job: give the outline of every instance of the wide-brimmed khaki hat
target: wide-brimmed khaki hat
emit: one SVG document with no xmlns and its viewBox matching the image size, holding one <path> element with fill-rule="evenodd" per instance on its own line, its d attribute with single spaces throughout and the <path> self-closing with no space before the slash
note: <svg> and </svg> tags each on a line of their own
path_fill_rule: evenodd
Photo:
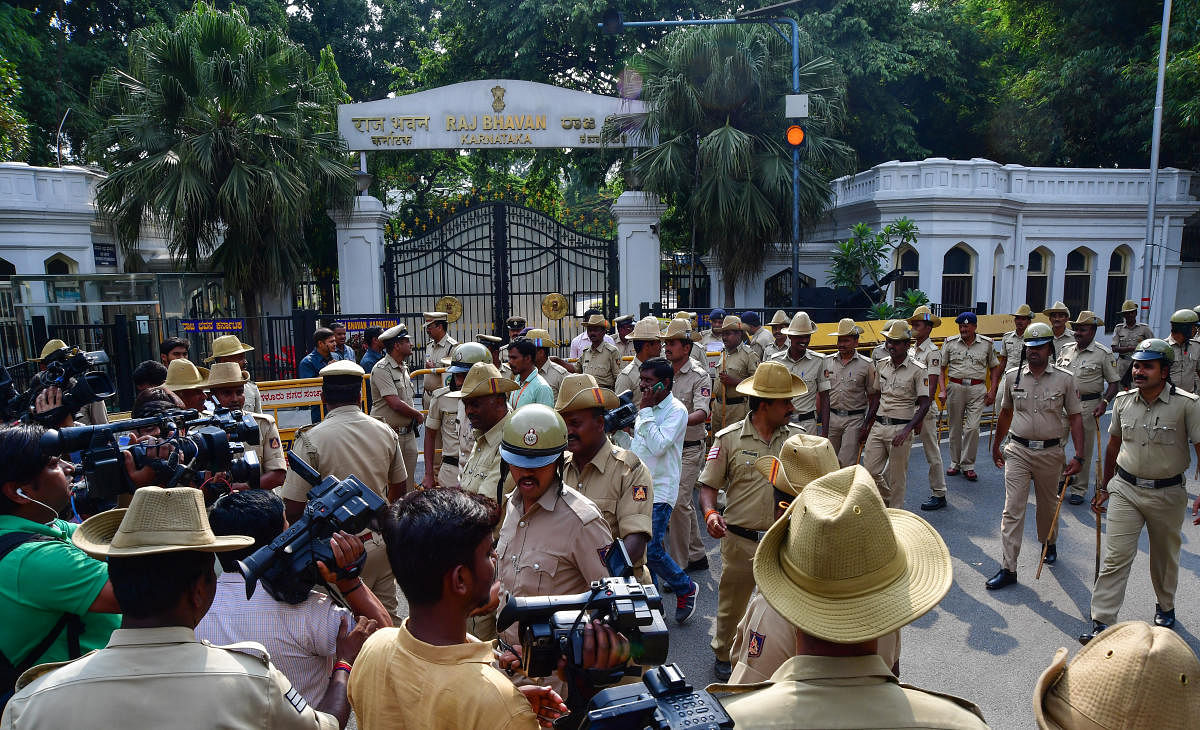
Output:
<svg viewBox="0 0 1200 730">
<path fill-rule="evenodd" d="M 1032 318 L 1034 316 L 1031 307 L 1027 304 L 1022 303 L 1011 316 L 1020 317 Z"/>
<path fill-rule="evenodd" d="M 380 342 L 387 343 L 402 338 L 410 338 L 406 324 L 402 322 L 386 330 L 377 337 Z"/>
<path fill-rule="evenodd" d="M 489 362 L 478 362 L 473 364 L 467 373 L 462 386 L 460 390 L 444 393 L 445 397 L 454 398 L 472 398 L 515 391 L 520 387 L 513 381 L 502 376 L 498 368 Z"/>
<path fill-rule="evenodd" d="M 215 363 L 208 374 L 207 385 L 209 389 L 224 387 L 240 386 L 249 380 L 249 373 L 243 371 L 237 363 Z"/>
<path fill-rule="evenodd" d="M 786 335 L 795 335 L 799 336 L 815 334 L 816 330 L 809 316 L 806 312 L 801 311 L 794 315 L 789 325 L 781 331 Z"/>
<path fill-rule="evenodd" d="M 659 340 L 661 333 L 660 326 L 656 317 L 649 315 L 635 322 L 634 328 L 628 339 L 635 341 L 650 341 Z"/>
<path fill-rule="evenodd" d="M 204 358 L 204 362 L 211 363 L 218 358 L 231 356 L 255 350 L 252 346 L 242 343 L 236 335 L 224 335 L 214 339 L 212 343 L 212 354 L 208 357 Z"/>
<path fill-rule="evenodd" d="M 445 312 L 433 311 L 435 312 L 423 312 L 424 324 L 426 326 L 439 322 L 447 323 L 449 315 Z"/>
<path fill-rule="evenodd" d="M 361 379 L 365 374 L 364 369 L 356 363 L 350 360 L 337 360 L 326 365 L 319 370 L 318 375 L 323 378 L 342 376 L 356 377 Z"/>
<path fill-rule="evenodd" d="M 862 334 L 863 329 L 855 324 L 854 320 L 849 318 L 843 318 L 839 320 L 837 329 L 833 334 L 838 337 L 843 336 L 857 336 Z"/>
<path fill-rule="evenodd" d="M 933 328 L 939 327 L 942 323 L 942 318 L 932 314 L 930 307 L 926 305 L 922 305 L 915 308 L 911 317 L 906 320 L 910 325 L 918 321 L 929 322 Z"/>
<path fill-rule="evenodd" d="M 608 322 L 601 314 L 594 314 L 581 321 L 581 327 L 586 328 L 594 326 L 604 327 L 606 330 L 608 327 Z"/>
<path fill-rule="evenodd" d="M 1185 641 L 1171 629 L 1152 626 L 1143 622 L 1124 622 L 1112 626 L 1083 647 L 1071 662 L 1067 663 L 1068 649 L 1059 647 L 1050 666 L 1038 679 L 1033 695 L 1033 708 L 1038 728 L 1053 730 L 1111 728 L 1155 730 L 1190 727 L 1200 714 L 1200 662 Z"/>
<path fill-rule="evenodd" d="M 783 310 L 777 310 L 774 314 L 772 318 L 768 323 L 768 327 L 783 326 L 789 324 L 789 318 Z"/>
<path fill-rule="evenodd" d="M 912 337 L 912 332 L 908 323 L 904 320 L 896 320 L 888 327 L 882 333 L 885 339 L 896 341 L 911 341 Z"/>
<path fill-rule="evenodd" d="M 153 486 L 136 489 L 128 508 L 108 510 L 85 520 L 72 535 L 72 542 L 87 554 L 100 558 L 137 556 L 186 551 L 219 552 L 241 549 L 254 544 L 254 538 L 240 535 L 214 536 L 207 518 L 202 490 L 186 487 L 165 489 Z"/>
<path fill-rule="evenodd" d="M 209 373 L 209 369 L 198 367 L 185 357 L 171 361 L 167 368 L 167 375 L 164 386 L 173 391 L 207 388 L 208 384 L 207 380 Z"/>
<path fill-rule="evenodd" d="M 758 458 L 754 463 L 755 469 L 775 487 L 781 491 L 796 496 L 811 482 L 817 478 L 837 470 L 840 466 L 836 450 L 827 438 L 806 434 L 796 434 L 786 440 L 778 457 L 768 455 Z"/>
<path fill-rule="evenodd" d="M 1070 317 L 1070 311 L 1062 301 L 1056 301 L 1052 306 L 1044 310 L 1043 313 L 1048 317 L 1053 313 L 1063 313 Z"/>
<path fill-rule="evenodd" d="M 712 328 L 713 333 L 720 334 L 727 332 L 738 331 L 744 332 L 748 331 L 748 327 L 745 325 L 740 317 L 736 315 L 728 315 L 723 318 L 721 326 Z"/>
<path fill-rule="evenodd" d="M 38 358 L 30 358 L 29 362 L 40 362 L 46 359 L 47 357 L 61 349 L 67 348 L 66 343 L 60 339 L 50 339 L 43 347 Z"/>
<path fill-rule="evenodd" d="M 552 338 L 547 330 L 540 328 L 531 328 L 521 337 L 534 341 L 536 347 L 554 347 L 559 344 Z"/>
<path fill-rule="evenodd" d="M 741 381 L 736 387 L 736 392 L 745 395 L 768 399 L 790 398 L 805 394 L 808 390 L 806 385 L 800 377 L 793 375 L 783 363 L 772 361 L 768 361 L 759 364 L 756 368 L 753 375 Z"/>
<path fill-rule="evenodd" d="M 683 318 L 674 318 L 668 325 L 665 331 L 660 335 L 660 339 L 665 341 L 677 339 L 695 341 L 698 336 L 691 328 L 691 324 L 690 320 Z"/>
<path fill-rule="evenodd" d="M 1132 300 L 1125 300 L 1120 308 L 1120 312 L 1122 313 L 1131 311 L 1136 312 L 1138 311 L 1138 305 Z"/>
<path fill-rule="evenodd" d="M 561 413 L 573 411 L 600 408 L 610 410 L 619 406 L 620 401 L 615 393 L 607 388 L 599 387 L 597 382 L 593 376 L 586 374 L 572 374 L 566 376 L 560 384 L 554 408 Z"/>
<path fill-rule="evenodd" d="M 1081 310 L 1074 321 L 1069 321 L 1068 325 L 1073 327 L 1090 325 L 1099 327 L 1104 324 L 1102 319 L 1092 311 L 1086 310 Z"/>
<path fill-rule="evenodd" d="M 693 312 L 689 312 L 681 310 L 673 314 L 673 319 L 685 319 L 690 321 L 697 319 L 697 314 Z"/>
<path fill-rule="evenodd" d="M 809 483 L 777 522 L 765 533 L 753 560 L 753 576 L 766 601 L 783 617 L 810 636 L 838 643 L 859 643 L 882 637 L 917 619 L 938 604 L 950 588 L 954 574 L 949 550 L 935 528 L 909 511 L 885 508 L 870 473 L 858 464 L 821 476 Z"/>
</svg>

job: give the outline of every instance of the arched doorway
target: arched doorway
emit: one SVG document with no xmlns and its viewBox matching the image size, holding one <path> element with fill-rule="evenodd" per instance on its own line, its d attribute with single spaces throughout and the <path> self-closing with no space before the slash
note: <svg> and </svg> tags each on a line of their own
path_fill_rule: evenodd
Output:
<svg viewBox="0 0 1200 730">
<path fill-rule="evenodd" d="M 951 248 L 943 257 L 942 286 L 940 302 L 943 314 L 956 314 L 962 311 L 974 309 L 973 281 L 975 272 L 975 252 L 962 241 Z"/>
</svg>

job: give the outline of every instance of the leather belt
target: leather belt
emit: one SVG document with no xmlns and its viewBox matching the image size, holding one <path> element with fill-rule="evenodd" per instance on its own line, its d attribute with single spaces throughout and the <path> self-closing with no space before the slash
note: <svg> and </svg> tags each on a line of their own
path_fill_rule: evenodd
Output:
<svg viewBox="0 0 1200 730">
<path fill-rule="evenodd" d="M 1030 440 L 1025 438 L 1010 434 L 1010 438 L 1014 441 L 1028 448 L 1039 450 L 1047 449 L 1056 446 L 1061 442 L 1060 438 L 1049 439 L 1045 440 Z"/>
<path fill-rule="evenodd" d="M 1085 394 L 1080 394 L 1080 400 L 1085 401 L 1095 400 L 1100 398 L 1102 394 L 1100 391 L 1095 393 Z"/>
<path fill-rule="evenodd" d="M 1116 471 L 1123 479 L 1138 487 L 1155 489 L 1175 486 L 1184 484 L 1184 476 L 1181 474 L 1174 477 L 1159 479 L 1145 479 L 1137 477 L 1121 467 L 1117 466 Z"/>
<path fill-rule="evenodd" d="M 684 448 L 688 448 L 696 446 L 701 446 L 704 444 L 704 440 L 694 440 L 692 441 L 686 441 L 682 444 Z"/>
<path fill-rule="evenodd" d="M 865 414 L 867 409 L 845 410 L 831 408 L 829 412 L 844 417 Z"/>
<path fill-rule="evenodd" d="M 761 541 L 763 532 L 750 529 L 736 525 L 727 523 L 726 528 L 729 532 L 740 537 L 751 540 L 757 543 Z"/>
<path fill-rule="evenodd" d="M 413 432 L 413 427 L 410 423 L 410 425 L 402 427 L 394 427 L 395 432 L 399 435 L 405 435 Z"/>
<path fill-rule="evenodd" d="M 959 378 L 951 377 L 948 379 L 953 383 L 971 386 L 985 383 L 984 379 Z"/>
<path fill-rule="evenodd" d="M 448 464 L 454 466 L 459 466 L 459 458 L 455 456 L 449 456 L 443 455 L 441 460 L 443 464 Z"/>
<path fill-rule="evenodd" d="M 735 398 L 728 398 L 723 402 L 727 405 L 736 405 L 741 404 L 746 402 L 747 398 L 745 397 L 739 397 Z"/>
<path fill-rule="evenodd" d="M 884 425 L 907 425 L 911 419 L 901 419 L 884 416 L 878 416 L 877 414 L 875 421 Z"/>
<path fill-rule="evenodd" d="M 815 410 L 810 412 L 800 413 L 795 414 L 796 421 L 815 420 L 816 414 Z"/>
</svg>

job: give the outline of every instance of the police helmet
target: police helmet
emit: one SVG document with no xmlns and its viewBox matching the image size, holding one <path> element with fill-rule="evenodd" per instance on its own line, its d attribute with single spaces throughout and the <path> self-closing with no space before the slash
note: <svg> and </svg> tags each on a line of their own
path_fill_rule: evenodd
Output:
<svg viewBox="0 0 1200 730">
<path fill-rule="evenodd" d="M 447 372 L 452 373 L 467 373 L 473 364 L 480 362 L 491 362 L 492 358 L 489 350 L 483 344 L 476 342 L 464 342 L 454 347 Z"/>
<path fill-rule="evenodd" d="M 557 461 L 567 446 L 568 435 L 564 420 L 555 410 L 542 404 L 532 403 L 520 407 L 507 417 L 502 433 L 501 454 L 504 461 L 511 465 L 523 468 L 539 468 Z"/>
<path fill-rule="evenodd" d="M 1041 322 L 1034 322 L 1027 327 L 1023 335 L 1024 347 L 1034 347 L 1046 344 L 1053 340 L 1053 333 L 1052 328 L 1048 324 Z"/>
<path fill-rule="evenodd" d="M 1172 347 L 1166 340 L 1158 338 L 1149 338 L 1139 343 L 1132 355 L 1132 360 L 1154 360 L 1156 359 L 1165 360 L 1168 364 L 1173 362 L 1174 356 L 1174 351 Z"/>
<path fill-rule="evenodd" d="M 1182 309 L 1175 312 L 1170 319 L 1171 324 L 1195 324 L 1200 320 L 1200 316 L 1192 309 Z"/>
</svg>

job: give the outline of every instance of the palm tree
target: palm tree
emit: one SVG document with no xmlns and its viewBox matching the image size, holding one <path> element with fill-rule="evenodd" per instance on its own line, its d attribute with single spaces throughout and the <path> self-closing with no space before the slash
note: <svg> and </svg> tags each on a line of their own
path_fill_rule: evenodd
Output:
<svg viewBox="0 0 1200 730">
<path fill-rule="evenodd" d="M 649 110 L 644 114 L 615 118 L 609 130 L 638 128 L 657 143 L 633 159 L 632 168 L 645 187 L 692 216 L 698 249 L 715 254 L 724 274 L 724 304 L 732 306 L 736 282 L 761 270 L 771 244 L 791 228 L 792 166 L 790 150 L 783 145 L 785 126 L 783 96 L 791 91 L 791 48 L 773 29 L 762 25 L 736 24 L 680 29 L 667 34 L 659 45 L 634 58 L 629 66 L 641 76 L 641 97 Z M 840 131 L 845 113 L 839 67 L 827 57 L 817 57 L 806 34 L 801 33 L 800 87 L 810 95 L 810 117 L 803 123 L 808 136 L 801 151 L 800 200 L 802 230 L 824 213 L 831 195 L 829 179 L 853 170 L 854 151 L 832 135 Z"/>
<path fill-rule="evenodd" d="M 315 206 L 344 204 L 352 193 L 354 180 L 336 126 L 335 112 L 340 81 L 328 67 L 314 63 L 307 53 L 280 33 L 250 26 L 245 10 L 235 7 L 226 13 L 200 1 L 190 12 L 177 17 L 174 27 L 157 25 L 135 32 L 129 44 L 129 71 L 112 68 L 98 80 L 92 95 L 93 106 L 106 121 L 91 142 L 111 173 L 98 187 L 98 207 L 114 222 L 119 242 L 128 253 L 135 253 L 143 223 L 158 223 L 167 233 L 169 250 L 178 263 L 194 271 L 204 263 L 225 275 L 226 287 L 241 295 L 244 315 L 258 314 L 257 292 L 293 283 L 309 256 L 303 227 Z"/>
</svg>

